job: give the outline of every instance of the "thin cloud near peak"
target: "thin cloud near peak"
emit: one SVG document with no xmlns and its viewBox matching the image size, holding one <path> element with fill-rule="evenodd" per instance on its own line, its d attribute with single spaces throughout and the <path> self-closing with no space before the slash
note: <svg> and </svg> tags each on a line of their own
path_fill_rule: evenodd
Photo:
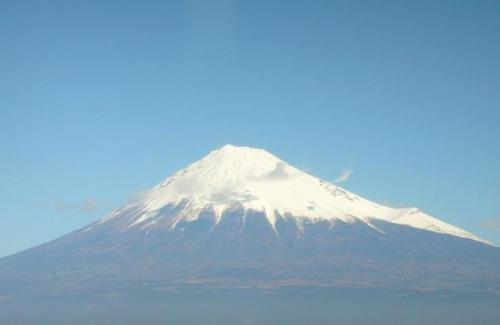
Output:
<svg viewBox="0 0 500 325">
<path fill-rule="evenodd" d="M 500 232 L 500 217 L 496 217 L 498 218 L 493 218 L 483 221 L 482 226 L 486 229 L 495 231 Z"/>
<path fill-rule="evenodd" d="M 347 181 L 352 175 L 354 172 L 355 171 L 351 168 L 347 168 L 343 170 L 335 180 L 336 183 L 339 183 Z"/>
</svg>

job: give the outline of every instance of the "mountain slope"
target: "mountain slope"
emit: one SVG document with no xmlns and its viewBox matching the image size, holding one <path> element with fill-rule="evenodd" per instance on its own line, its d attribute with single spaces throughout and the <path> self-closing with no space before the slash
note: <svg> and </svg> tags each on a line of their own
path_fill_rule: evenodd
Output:
<svg viewBox="0 0 500 325">
<path fill-rule="evenodd" d="M 500 250 L 472 234 L 429 216 L 417 209 L 393 209 L 369 201 L 299 170 L 263 150 L 243 147 L 225 146 L 175 174 L 150 190 L 138 201 L 128 205 L 83 228 L 56 240 L 0 260 L 0 296 L 48 295 L 101 295 L 139 293 L 169 294 L 187 291 L 254 290 L 274 291 L 278 290 L 354 290 L 408 293 L 432 291 L 473 292 L 498 294 L 500 290 Z"/>
</svg>

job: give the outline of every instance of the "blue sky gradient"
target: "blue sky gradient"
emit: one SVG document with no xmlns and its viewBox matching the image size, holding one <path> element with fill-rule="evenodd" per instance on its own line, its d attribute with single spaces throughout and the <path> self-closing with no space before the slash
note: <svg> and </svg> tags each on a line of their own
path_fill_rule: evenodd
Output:
<svg viewBox="0 0 500 325">
<path fill-rule="evenodd" d="M 180 168 L 227 143 L 265 148 L 293 165 L 332 182 L 346 169 L 354 171 L 341 185 L 369 199 L 395 206 L 416 206 L 437 217 L 500 244 L 500 1 L 272 1 L 187 0 L 181 1 L 6 1 L 0 2 L 0 188 L 0 257 L 54 238 L 89 223 L 127 201 L 135 193 L 147 189 Z"/>
</svg>

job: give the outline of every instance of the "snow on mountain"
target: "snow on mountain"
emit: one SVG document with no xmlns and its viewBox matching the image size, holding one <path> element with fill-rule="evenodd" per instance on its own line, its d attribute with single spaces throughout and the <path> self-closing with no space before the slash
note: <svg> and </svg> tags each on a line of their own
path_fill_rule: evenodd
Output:
<svg viewBox="0 0 500 325">
<path fill-rule="evenodd" d="M 114 212 L 100 220 L 100 224 L 119 217 L 132 208 L 138 212 L 127 226 L 129 228 L 147 229 L 156 225 L 164 216 L 161 212 L 165 207 L 182 207 L 182 209 L 168 220 L 161 220 L 173 230 L 180 221 L 192 221 L 198 219 L 200 215 L 208 211 L 215 219 L 215 225 L 224 217 L 226 212 L 238 209 L 261 212 L 274 229 L 277 218 L 295 218 L 298 224 L 320 220 L 351 222 L 362 221 L 376 229 L 371 220 L 381 220 L 426 230 L 475 240 L 486 243 L 488 242 L 470 233 L 432 217 L 415 208 L 395 209 L 369 201 L 337 186 L 303 172 L 262 149 L 226 145 L 212 152 L 200 160 L 177 172 L 158 185 L 149 190 L 141 200 Z"/>
</svg>

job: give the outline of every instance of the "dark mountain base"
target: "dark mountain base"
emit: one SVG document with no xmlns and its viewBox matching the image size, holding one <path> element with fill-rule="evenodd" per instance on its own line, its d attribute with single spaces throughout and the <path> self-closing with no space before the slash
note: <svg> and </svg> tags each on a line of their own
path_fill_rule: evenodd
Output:
<svg viewBox="0 0 500 325">
<path fill-rule="evenodd" d="M 375 223 L 378 231 L 362 222 L 352 224 L 320 222 L 298 226 L 293 219 L 281 219 L 276 225 L 276 232 L 259 216 L 247 216 L 244 226 L 240 215 L 225 218 L 215 229 L 209 218 L 179 225 L 175 230 L 162 229 L 146 234 L 137 230 L 123 231 L 111 223 L 94 231 L 78 231 L 55 241 L 0 260 L 0 296 L 20 296 L 28 294 L 55 296 L 88 295 L 133 295 L 143 293 L 219 293 L 225 290 L 275 292 L 294 289 L 301 292 L 332 292 L 357 291 L 386 293 L 391 296 L 437 292 L 446 292 L 496 294 L 500 293 L 500 249 L 470 240 L 383 222 Z"/>
</svg>

